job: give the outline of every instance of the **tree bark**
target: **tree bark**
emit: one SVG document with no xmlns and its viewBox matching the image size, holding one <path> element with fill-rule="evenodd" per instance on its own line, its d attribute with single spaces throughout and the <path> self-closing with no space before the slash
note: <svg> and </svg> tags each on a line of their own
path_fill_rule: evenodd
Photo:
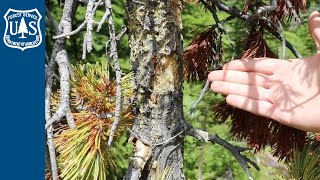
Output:
<svg viewBox="0 0 320 180">
<path fill-rule="evenodd" d="M 133 99 L 134 110 L 136 117 L 132 130 L 135 135 L 131 140 L 135 147 L 135 154 L 132 158 L 128 169 L 124 179 L 147 179 L 163 177 L 171 179 L 185 179 L 183 171 L 183 137 L 177 134 L 184 135 L 183 131 L 187 128 L 183 114 L 183 95 L 182 91 L 183 87 L 183 45 L 181 15 L 182 7 L 182 1 L 178 0 L 149 0 L 141 1 L 127 0 L 128 23 L 129 43 L 131 50 L 132 69 L 135 74 L 135 89 L 136 95 Z"/>
</svg>

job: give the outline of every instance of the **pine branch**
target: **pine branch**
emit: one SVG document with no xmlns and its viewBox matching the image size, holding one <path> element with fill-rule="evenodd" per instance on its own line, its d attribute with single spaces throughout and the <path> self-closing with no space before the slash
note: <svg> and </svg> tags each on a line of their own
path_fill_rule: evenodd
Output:
<svg viewBox="0 0 320 180">
<path fill-rule="evenodd" d="M 65 38 L 69 39 L 70 37 L 71 36 L 76 34 L 80 32 L 87 24 L 88 20 L 87 15 L 85 19 L 75 30 L 74 30 L 67 33 L 64 33 L 53 37 L 53 39 Z M 97 9 L 101 3 L 102 0 L 99 0 L 99 2 L 95 3 L 95 5 L 92 11 L 94 13 L 95 13 Z M 100 4 L 99 3 L 100 1 Z"/>
<path fill-rule="evenodd" d="M 52 180 L 58 180 L 58 169 L 56 159 L 56 153 L 53 141 L 53 128 L 51 125 L 47 130 L 47 143 L 50 159 L 50 164 Z"/>
<path fill-rule="evenodd" d="M 219 0 L 211 0 L 211 1 L 218 9 L 223 11 L 229 14 L 234 17 L 236 17 L 245 21 L 252 22 L 259 20 L 260 20 L 264 21 L 272 27 L 269 28 L 277 30 L 274 32 L 270 31 L 274 36 L 282 42 L 282 45 L 284 45 L 290 49 L 290 50 L 296 57 L 301 58 L 301 56 L 298 52 L 292 45 L 292 44 L 287 41 L 283 36 L 283 34 L 281 34 L 281 30 L 279 33 L 279 28 L 271 21 L 267 18 L 262 16 L 258 16 L 255 14 L 251 15 L 247 13 L 243 13 L 234 7 L 229 7 L 225 4 L 223 3 Z M 211 11 L 215 11 L 215 10 L 210 4 L 205 1 L 202 0 L 201 3 L 203 3 L 205 7 Z M 290 5 L 289 8 L 290 10 Z"/>
<path fill-rule="evenodd" d="M 113 58 L 115 70 L 116 70 L 116 103 L 115 116 L 114 121 L 111 128 L 109 137 L 108 141 L 108 145 L 111 146 L 111 145 L 115 131 L 120 120 L 121 104 L 122 93 L 121 80 L 121 71 L 120 64 L 118 59 L 117 46 L 117 41 L 116 37 L 115 32 L 114 22 L 112 14 L 112 7 L 111 0 L 106 0 L 105 3 L 106 12 L 109 12 L 109 18 L 108 22 L 109 26 L 109 36 L 111 44 L 110 49 L 110 54 L 106 56 L 112 58 Z"/>
<path fill-rule="evenodd" d="M 187 134 L 199 140 L 200 141 L 216 143 L 222 146 L 231 152 L 238 161 L 243 169 L 246 173 L 249 178 L 249 179 L 253 179 L 253 178 L 249 170 L 249 164 L 250 164 L 256 168 L 258 171 L 259 169 L 259 168 L 256 163 L 251 160 L 244 155 L 241 154 L 241 152 L 243 152 L 247 150 L 250 150 L 250 148 L 246 148 L 237 146 L 235 146 L 222 139 L 216 134 L 209 134 L 208 132 L 198 129 L 191 127 L 190 128 L 187 132 Z"/>
<path fill-rule="evenodd" d="M 70 77 L 69 62 L 67 57 L 67 53 L 66 49 L 62 49 L 64 50 L 59 51 L 56 57 L 56 61 L 58 65 L 59 69 L 60 79 L 60 107 L 63 108 L 63 111 L 62 111 L 66 118 L 69 126 L 71 128 L 76 128 L 76 124 L 75 123 L 72 115 L 70 109 L 70 101 L 69 103 L 70 97 L 69 95 L 70 91 Z"/>
<path fill-rule="evenodd" d="M 94 19 L 94 13 L 93 8 L 94 10 L 94 4 L 95 0 L 89 0 L 87 5 L 86 14 L 87 27 L 86 32 L 84 36 L 83 44 L 83 48 L 82 59 L 86 59 L 86 55 L 87 51 L 89 54 L 92 50 L 92 34 Z"/>
<path fill-rule="evenodd" d="M 66 116 L 70 128 L 75 128 L 75 124 L 71 112 L 70 114 L 69 99 L 70 86 L 69 79 L 69 65 L 66 48 L 66 44 L 65 39 L 58 39 L 55 43 L 52 53 L 50 61 L 46 69 L 46 76 L 45 99 L 45 113 L 46 123 L 45 127 L 47 131 L 47 143 L 50 159 L 50 163 L 52 175 L 52 180 L 58 180 L 58 171 L 56 159 L 55 149 L 53 141 L 53 129 L 52 124 L 60 120 L 65 116 Z M 73 0 L 66 0 L 64 8 L 62 17 L 57 32 L 69 33 L 71 30 L 71 21 L 78 6 L 78 3 Z M 60 90 L 61 88 L 60 101 L 61 101 L 58 110 L 51 116 L 51 101 L 52 89 L 56 67 L 58 63 L 59 68 L 60 78 Z"/>
<path fill-rule="evenodd" d="M 45 114 L 46 122 L 50 121 L 51 119 L 51 107 L 50 109 L 51 101 L 52 87 L 54 75 L 55 73 L 54 71 L 56 67 L 56 64 L 54 60 L 52 58 L 46 69 L 46 78 L 45 97 Z M 47 168 L 50 168 L 51 173 L 52 177 L 53 180 L 57 180 L 58 179 L 58 175 L 56 159 L 55 150 L 52 138 L 53 134 L 52 130 L 52 126 L 50 125 L 48 128 L 46 133 L 47 135 L 47 144 L 49 155 L 50 162 L 50 166 Z"/>
</svg>

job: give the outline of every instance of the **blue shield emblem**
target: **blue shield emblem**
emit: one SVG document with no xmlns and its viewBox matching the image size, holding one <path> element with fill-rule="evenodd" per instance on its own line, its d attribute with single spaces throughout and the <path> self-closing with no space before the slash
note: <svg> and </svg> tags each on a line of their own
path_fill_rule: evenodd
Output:
<svg viewBox="0 0 320 180">
<path fill-rule="evenodd" d="M 6 30 L 5 30 L 3 39 L 5 44 L 9 47 L 14 48 L 21 49 L 23 52 L 25 49 L 38 47 L 42 42 L 42 37 L 40 27 L 40 21 L 42 17 L 40 13 L 39 13 L 37 9 L 25 10 L 21 10 L 9 9 L 4 16 L 4 18 L 6 22 Z"/>
</svg>

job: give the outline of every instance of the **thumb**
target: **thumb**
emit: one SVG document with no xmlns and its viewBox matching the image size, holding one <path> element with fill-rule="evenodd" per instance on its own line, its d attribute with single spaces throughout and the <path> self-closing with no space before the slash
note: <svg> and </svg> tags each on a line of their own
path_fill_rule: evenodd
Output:
<svg viewBox="0 0 320 180">
<path fill-rule="evenodd" d="M 309 19 L 308 25 L 309 29 L 309 31 L 315 42 L 317 47 L 317 52 L 320 53 L 320 13 L 316 11 L 315 11 L 311 13 Z"/>
</svg>

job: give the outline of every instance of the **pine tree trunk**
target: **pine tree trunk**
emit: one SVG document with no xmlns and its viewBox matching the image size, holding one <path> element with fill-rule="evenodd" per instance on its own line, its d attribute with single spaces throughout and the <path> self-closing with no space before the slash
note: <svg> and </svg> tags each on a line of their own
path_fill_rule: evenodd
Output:
<svg viewBox="0 0 320 180">
<path fill-rule="evenodd" d="M 182 1 L 178 0 L 150 0 L 140 1 L 128 0 L 127 3 L 129 38 L 129 43 L 131 50 L 132 69 L 135 73 L 136 96 L 133 101 L 135 108 L 136 119 L 132 129 L 133 133 L 131 140 L 135 147 L 135 154 L 132 158 L 128 169 L 124 179 L 148 179 L 165 177 L 171 179 L 184 179 L 183 168 L 183 136 L 175 136 L 183 131 L 186 127 L 183 115 L 183 95 L 182 91 L 183 87 L 183 45 L 181 15 L 182 7 Z M 170 142 L 165 141 L 172 138 Z"/>
</svg>

